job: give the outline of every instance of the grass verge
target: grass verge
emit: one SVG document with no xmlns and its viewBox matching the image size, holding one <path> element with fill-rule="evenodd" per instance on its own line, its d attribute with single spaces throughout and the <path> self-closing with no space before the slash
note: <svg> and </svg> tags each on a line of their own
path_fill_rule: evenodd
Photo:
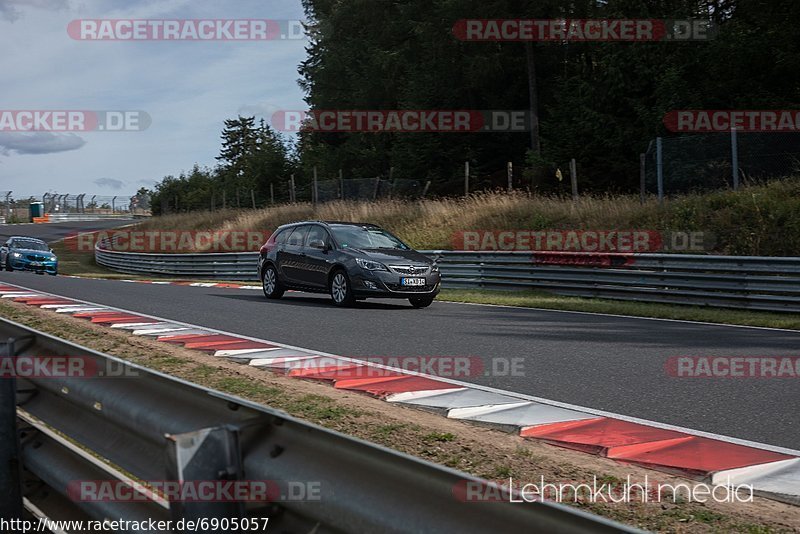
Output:
<svg viewBox="0 0 800 534">
<path fill-rule="evenodd" d="M 800 317 L 796 314 L 787 314 L 768 312 L 733 310 L 718 308 L 648 303 L 561 296 L 539 291 L 511 291 L 456 289 L 443 289 L 437 300 L 469 303 L 499 305 L 555 310 L 588 312 L 654 318 L 694 321 L 713 323 L 800 330 Z"/>
<path fill-rule="evenodd" d="M 331 429 L 492 480 L 505 483 L 510 476 L 516 481 L 536 483 L 542 476 L 547 481 L 566 483 L 592 482 L 621 484 L 629 477 L 640 482 L 647 474 L 651 482 L 680 483 L 682 479 L 574 451 L 557 448 L 509 434 L 448 419 L 435 414 L 391 404 L 367 396 L 335 389 L 316 382 L 293 379 L 197 352 L 112 330 L 77 319 L 7 301 L 0 301 L 0 315 L 70 341 L 212 388 L 264 404 Z M 773 533 L 794 532 L 800 521 L 800 508 L 757 498 L 751 503 L 690 503 L 680 499 L 674 502 L 574 504 L 591 512 L 645 529 L 664 532 L 714 532 Z"/>
</svg>

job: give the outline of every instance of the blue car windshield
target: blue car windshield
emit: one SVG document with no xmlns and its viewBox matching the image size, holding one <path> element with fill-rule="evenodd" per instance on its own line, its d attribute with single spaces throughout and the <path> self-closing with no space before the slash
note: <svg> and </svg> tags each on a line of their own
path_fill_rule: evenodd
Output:
<svg viewBox="0 0 800 534">
<path fill-rule="evenodd" d="M 13 241 L 12 246 L 15 248 L 31 250 L 42 251 L 49 251 L 48 245 L 43 242 L 34 240 L 21 239 L 17 239 Z"/>
<path fill-rule="evenodd" d="M 347 226 L 343 225 L 339 226 L 333 225 L 331 227 L 335 238 L 342 248 L 375 249 L 394 249 L 407 250 L 410 248 L 399 239 L 383 229 L 372 227 Z"/>
</svg>

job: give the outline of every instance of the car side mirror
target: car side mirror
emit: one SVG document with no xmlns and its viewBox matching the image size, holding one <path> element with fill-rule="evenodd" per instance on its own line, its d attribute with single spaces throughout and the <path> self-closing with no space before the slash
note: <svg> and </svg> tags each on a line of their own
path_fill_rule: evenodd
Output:
<svg viewBox="0 0 800 534">
<path fill-rule="evenodd" d="M 327 247 L 324 241 L 320 239 L 314 239 L 310 241 L 308 245 L 309 247 L 323 250 L 327 250 Z"/>
</svg>

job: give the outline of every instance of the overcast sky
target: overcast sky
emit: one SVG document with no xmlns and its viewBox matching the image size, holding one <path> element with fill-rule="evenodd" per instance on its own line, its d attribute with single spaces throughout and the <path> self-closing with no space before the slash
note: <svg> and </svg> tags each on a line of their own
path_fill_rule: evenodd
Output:
<svg viewBox="0 0 800 534">
<path fill-rule="evenodd" d="M 144 110 L 153 121 L 146 130 L 133 132 L 19 133 L 0 131 L 0 191 L 12 190 L 16 199 L 51 192 L 78 194 L 131 195 L 143 186 L 150 187 L 166 175 L 190 169 L 193 164 L 213 165 L 219 152 L 222 122 L 239 114 L 269 117 L 275 109 L 305 109 L 296 69 L 305 56 L 305 40 L 233 41 L 119 41 L 109 42 L 73 40 L 67 32 L 69 22 L 76 19 L 304 19 L 300 0 L 127 0 L 0 0 L 0 71 L 2 75 L 1 110 Z"/>
</svg>

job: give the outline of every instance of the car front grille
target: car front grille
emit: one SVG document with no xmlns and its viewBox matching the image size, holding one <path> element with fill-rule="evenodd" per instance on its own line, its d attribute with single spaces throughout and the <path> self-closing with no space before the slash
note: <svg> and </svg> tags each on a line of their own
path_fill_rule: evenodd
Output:
<svg viewBox="0 0 800 534">
<path fill-rule="evenodd" d="M 434 287 L 433 285 L 417 286 L 405 286 L 398 284 L 389 283 L 385 283 L 386 287 L 391 291 L 402 292 L 428 292 L 432 291 Z"/>
<path fill-rule="evenodd" d="M 25 256 L 28 261 L 46 261 L 46 257 L 41 255 L 37 255 L 30 254 Z"/>
<path fill-rule="evenodd" d="M 389 268 L 393 271 L 400 274 L 416 276 L 417 275 L 424 275 L 429 273 L 430 267 L 426 266 L 404 265 L 390 265 Z"/>
</svg>

